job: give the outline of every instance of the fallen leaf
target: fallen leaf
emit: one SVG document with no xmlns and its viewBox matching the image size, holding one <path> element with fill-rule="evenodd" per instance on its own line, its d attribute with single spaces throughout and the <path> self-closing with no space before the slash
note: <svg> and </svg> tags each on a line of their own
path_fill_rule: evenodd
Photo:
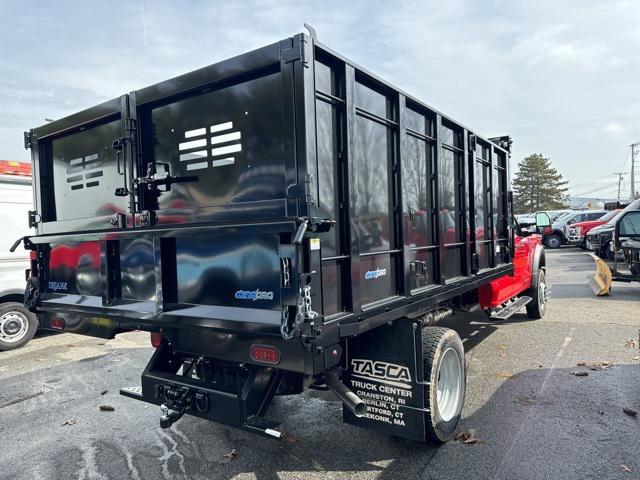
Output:
<svg viewBox="0 0 640 480">
<path fill-rule="evenodd" d="M 576 363 L 576 366 L 581 367 L 586 366 L 586 362 L 582 361 Z"/>
<path fill-rule="evenodd" d="M 638 413 L 637 411 L 627 407 L 624 407 L 623 410 L 624 413 L 628 415 L 633 417 L 637 417 Z"/>
<path fill-rule="evenodd" d="M 77 423 L 75 419 L 67 419 L 61 424 L 64 426 L 71 426 Z"/>
<path fill-rule="evenodd" d="M 457 434 L 456 433 L 455 440 L 460 443 L 467 444 L 467 445 L 471 444 L 475 444 L 480 442 L 480 439 L 478 438 L 472 433 L 468 431 L 464 431 Z"/>
<path fill-rule="evenodd" d="M 499 371 L 492 374 L 492 377 L 497 378 L 510 378 L 515 374 L 504 371 Z"/>
<path fill-rule="evenodd" d="M 636 343 L 635 339 L 631 338 L 626 341 L 625 347 L 628 348 L 635 348 L 636 344 Z"/>
<path fill-rule="evenodd" d="M 97 345 L 102 346 L 107 344 L 104 342 L 98 342 Z"/>
<path fill-rule="evenodd" d="M 589 375 L 588 372 L 582 371 L 572 371 L 571 374 L 578 377 L 585 377 Z"/>
<path fill-rule="evenodd" d="M 589 369 L 592 370 L 605 370 L 613 366 L 613 363 L 609 361 L 599 361 L 593 363 L 589 365 Z"/>
<path fill-rule="evenodd" d="M 633 471 L 629 466 L 622 464 L 620 466 L 622 469 L 624 471 L 628 473 L 629 473 Z"/>
<path fill-rule="evenodd" d="M 295 437 L 290 433 L 286 432 L 282 434 L 282 440 L 287 443 L 292 444 L 296 442 L 297 441 Z"/>
<path fill-rule="evenodd" d="M 232 451 L 224 455 L 224 457 L 231 459 L 234 459 L 237 455 L 237 453 L 235 449 L 232 449 Z"/>
<path fill-rule="evenodd" d="M 70 348 L 75 346 L 72 344 L 66 344 L 65 347 Z"/>
<path fill-rule="evenodd" d="M 99 408 L 100 411 L 114 411 L 115 409 L 113 406 L 109 405 L 100 405 Z"/>
<path fill-rule="evenodd" d="M 635 360 L 640 360 L 640 356 L 636 356 L 632 359 Z"/>
<path fill-rule="evenodd" d="M 102 392 L 101 390 L 101 395 L 104 395 L 108 393 L 108 390 L 103 390 Z"/>
</svg>

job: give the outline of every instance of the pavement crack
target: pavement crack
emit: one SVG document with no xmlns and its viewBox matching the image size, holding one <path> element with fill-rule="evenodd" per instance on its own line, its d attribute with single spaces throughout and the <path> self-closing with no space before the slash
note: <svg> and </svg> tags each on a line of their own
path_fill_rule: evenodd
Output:
<svg viewBox="0 0 640 480">
<path fill-rule="evenodd" d="M 0 409 L 19 403 L 26 401 L 39 396 L 43 394 L 45 392 L 41 391 L 36 393 L 19 398 L 1 405 L 0 404 Z"/>
</svg>

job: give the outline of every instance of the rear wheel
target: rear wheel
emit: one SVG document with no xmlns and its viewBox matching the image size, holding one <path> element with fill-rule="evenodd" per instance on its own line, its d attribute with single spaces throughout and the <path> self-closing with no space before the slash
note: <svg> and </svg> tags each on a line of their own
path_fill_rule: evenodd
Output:
<svg viewBox="0 0 640 480">
<path fill-rule="evenodd" d="M 536 287 L 529 290 L 529 295 L 533 300 L 526 305 L 527 316 L 532 319 L 541 319 L 544 315 L 546 311 L 547 291 L 548 287 L 545 272 L 540 268 L 537 273 L 537 280 Z"/>
<path fill-rule="evenodd" d="M 33 338 L 37 329 L 37 317 L 18 302 L 7 302 L 0 305 L 0 351 L 20 348 Z"/>
<path fill-rule="evenodd" d="M 439 327 L 425 327 L 422 332 L 423 358 L 425 373 L 425 380 L 429 381 L 428 397 L 427 401 L 429 410 L 426 414 L 426 430 L 428 438 L 437 442 L 445 442 L 451 439 L 455 433 L 461 414 L 464 401 L 466 382 L 466 377 L 464 349 L 461 339 L 456 332 L 450 329 Z"/>
<path fill-rule="evenodd" d="M 562 243 L 562 241 L 559 235 L 555 234 L 552 234 L 545 237 L 544 242 L 545 246 L 550 249 L 556 249 L 560 247 Z"/>
</svg>

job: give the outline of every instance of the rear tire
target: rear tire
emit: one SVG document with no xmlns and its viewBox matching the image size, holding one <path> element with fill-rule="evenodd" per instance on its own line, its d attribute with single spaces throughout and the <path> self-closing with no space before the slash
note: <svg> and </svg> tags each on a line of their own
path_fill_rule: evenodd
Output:
<svg viewBox="0 0 640 480">
<path fill-rule="evenodd" d="M 425 327 L 422 332 L 423 356 L 425 379 L 429 384 L 427 401 L 429 410 L 426 414 L 426 428 L 427 438 L 435 442 L 444 443 L 453 437 L 460 419 L 464 401 L 466 382 L 466 375 L 464 349 L 461 339 L 454 330 L 440 327 Z"/>
<path fill-rule="evenodd" d="M 8 302 L 0 304 L 0 351 L 4 351 L 16 349 L 22 347 L 32 339 L 36 332 L 38 325 L 37 317 L 21 304 L 16 302 Z"/>
<path fill-rule="evenodd" d="M 552 249 L 556 249 L 560 247 L 562 243 L 562 241 L 559 235 L 555 234 L 551 234 L 547 236 L 546 236 L 544 240 L 544 244 L 547 248 Z"/>
<path fill-rule="evenodd" d="M 537 273 L 537 278 L 536 287 L 529 290 L 527 295 L 531 297 L 533 300 L 526 305 L 527 316 L 531 319 L 540 319 L 544 317 L 546 310 L 546 293 L 547 285 L 545 272 L 540 268 Z"/>
</svg>

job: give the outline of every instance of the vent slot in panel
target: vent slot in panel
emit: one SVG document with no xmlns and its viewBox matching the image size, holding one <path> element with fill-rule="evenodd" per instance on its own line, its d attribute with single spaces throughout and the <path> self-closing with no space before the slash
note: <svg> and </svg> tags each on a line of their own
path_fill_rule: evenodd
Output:
<svg viewBox="0 0 640 480">
<path fill-rule="evenodd" d="M 96 220 L 96 227 L 103 228 L 108 224 L 98 218 L 125 212 L 127 199 L 115 196 L 115 189 L 123 186 L 123 178 L 117 171 L 115 150 L 111 147 L 114 141 L 122 136 L 120 119 L 99 125 L 51 140 L 52 151 L 53 189 L 55 200 L 55 218 L 46 220 L 72 220 L 84 218 Z"/>
</svg>

